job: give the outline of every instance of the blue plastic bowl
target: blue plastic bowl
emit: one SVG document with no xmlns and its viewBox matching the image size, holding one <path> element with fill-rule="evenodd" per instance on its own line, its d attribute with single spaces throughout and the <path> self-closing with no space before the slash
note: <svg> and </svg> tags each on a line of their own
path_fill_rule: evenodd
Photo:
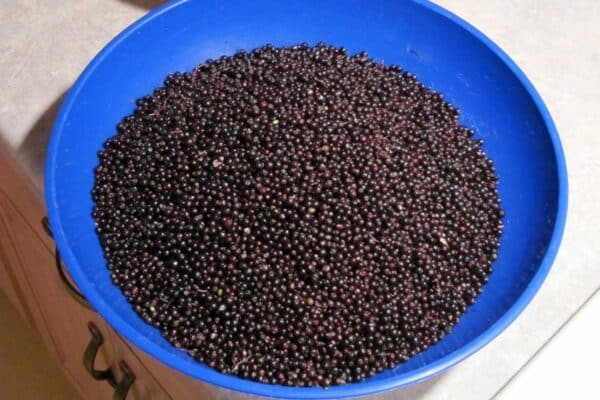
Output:
<svg viewBox="0 0 600 400">
<path fill-rule="evenodd" d="M 330 399 L 372 394 L 400 387 L 439 373 L 478 350 L 508 326 L 530 301 L 546 276 L 556 254 L 564 227 L 567 207 L 567 176 L 561 145 L 552 119 L 538 94 L 522 72 L 497 46 L 470 25 L 448 12 L 426 1 L 408 0 L 230 1 L 174 1 L 150 13 L 120 34 L 91 62 L 70 91 L 55 124 L 47 157 L 46 176 L 46 202 L 55 240 L 73 279 L 96 310 L 121 334 L 150 355 L 181 372 L 212 384 L 250 394 L 290 399 Z M 351 53 L 366 49 L 371 56 L 388 64 L 397 64 L 414 73 L 422 82 L 440 92 L 462 111 L 461 122 L 475 130 L 477 135 L 485 140 L 484 148 L 495 163 L 500 180 L 500 195 L 506 214 L 499 258 L 484 292 L 452 331 L 437 344 L 394 369 L 385 371 L 360 383 L 322 388 L 298 388 L 261 384 L 222 374 L 197 362 L 162 338 L 158 330 L 147 324 L 135 313 L 117 287 L 111 282 L 91 215 L 92 205 L 93 170 L 98 162 L 97 153 L 107 139 L 115 134 L 117 122 L 134 110 L 134 100 L 153 91 L 170 72 L 190 70 L 207 59 L 235 53 L 239 49 L 252 49 L 268 43 L 283 45 L 319 41 L 347 47 Z"/>
</svg>

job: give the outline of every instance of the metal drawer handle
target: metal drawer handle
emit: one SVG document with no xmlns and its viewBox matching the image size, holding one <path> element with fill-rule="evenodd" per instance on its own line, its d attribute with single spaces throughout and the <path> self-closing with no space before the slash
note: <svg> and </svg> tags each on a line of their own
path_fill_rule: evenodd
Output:
<svg viewBox="0 0 600 400">
<path fill-rule="evenodd" d="M 102 334 L 92 322 L 88 322 L 88 328 L 91 334 L 91 339 L 85 350 L 83 358 L 83 363 L 85 368 L 95 380 L 114 380 L 113 372 L 109 369 L 99 370 L 95 369 L 94 364 L 97 354 L 104 341 Z"/>
<path fill-rule="evenodd" d="M 102 334 L 92 322 L 88 322 L 88 328 L 92 337 L 84 353 L 83 360 L 84 367 L 95 380 L 105 380 L 115 389 L 112 400 L 125 400 L 130 389 L 135 381 L 136 377 L 127 364 L 123 361 L 119 361 L 119 366 L 124 375 L 118 383 L 115 376 L 110 368 L 99 370 L 95 369 L 94 364 L 97 354 L 104 341 Z"/>
<path fill-rule="evenodd" d="M 86 308 L 92 311 L 95 311 L 89 303 L 85 297 L 75 286 L 68 277 L 63 265 L 60 254 L 55 246 L 55 262 L 58 274 L 63 284 L 71 296 L 79 303 Z M 44 229 L 47 234 L 52 238 L 53 236 L 50 226 L 48 218 L 44 217 L 41 222 Z"/>
</svg>

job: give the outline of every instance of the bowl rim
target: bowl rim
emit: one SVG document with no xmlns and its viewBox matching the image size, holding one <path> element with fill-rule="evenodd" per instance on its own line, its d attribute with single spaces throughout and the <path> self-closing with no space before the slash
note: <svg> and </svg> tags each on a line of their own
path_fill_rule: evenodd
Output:
<svg viewBox="0 0 600 400">
<path fill-rule="evenodd" d="M 94 286 L 85 276 L 66 239 L 59 213 L 55 175 L 56 157 L 64 125 L 78 94 L 100 63 L 123 41 L 144 25 L 191 0 L 176 0 L 167 3 L 146 14 L 129 26 L 108 43 L 92 60 L 78 78 L 61 107 L 53 127 L 47 154 L 45 180 L 45 200 L 55 242 L 72 278 L 94 308 L 116 331 L 149 355 L 182 373 L 223 388 L 258 396 L 292 399 L 335 399 L 369 395 L 400 388 L 438 374 L 473 354 L 496 337 L 514 321 L 532 299 L 547 275 L 557 254 L 564 231 L 568 206 L 568 180 L 565 158 L 557 130 L 550 114 L 542 99 L 525 74 L 507 54 L 489 38 L 467 22 L 451 12 L 427 0 L 408 0 L 449 20 L 475 37 L 499 58 L 510 70 L 528 92 L 543 120 L 551 140 L 557 168 L 558 188 L 557 211 L 553 231 L 545 254 L 537 271 L 526 288 L 513 304 L 496 322 L 475 338 L 460 348 L 433 362 L 411 371 L 376 381 L 360 382 L 326 388 L 289 387 L 260 383 L 221 373 L 195 361 L 182 359 L 173 353 L 156 345 L 127 322 L 95 291 Z"/>
</svg>

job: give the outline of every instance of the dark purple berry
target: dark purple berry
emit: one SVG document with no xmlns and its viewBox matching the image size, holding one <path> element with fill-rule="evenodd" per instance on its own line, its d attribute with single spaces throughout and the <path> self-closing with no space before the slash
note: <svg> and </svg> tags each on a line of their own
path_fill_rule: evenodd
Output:
<svg viewBox="0 0 600 400">
<path fill-rule="evenodd" d="M 344 50 L 320 44 L 277 48 L 270 46 L 208 61 L 189 73 L 175 73 L 150 95 L 137 100 L 135 111 L 118 125 L 117 133 L 100 152 L 93 195 L 95 206 L 93 216 L 112 278 L 144 320 L 157 327 L 172 344 L 218 371 L 261 382 L 297 386 L 323 386 L 356 382 L 405 361 L 440 340 L 451 329 L 482 290 L 496 257 L 503 225 L 495 170 L 472 131 L 458 123 L 458 110 L 396 66 L 385 67 L 362 53 L 349 57 Z"/>
</svg>

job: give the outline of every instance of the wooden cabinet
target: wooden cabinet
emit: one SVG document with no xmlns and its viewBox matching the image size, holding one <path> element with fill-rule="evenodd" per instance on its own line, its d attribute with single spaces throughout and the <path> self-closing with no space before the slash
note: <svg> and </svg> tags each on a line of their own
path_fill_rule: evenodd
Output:
<svg viewBox="0 0 600 400">
<path fill-rule="evenodd" d="M 113 331 L 98 314 L 82 306 L 71 296 L 58 275 L 54 255 L 54 243 L 42 229 L 40 222 L 45 213 L 41 200 L 27 185 L 25 180 L 8 160 L 0 155 L 0 269 L 0 287 L 30 326 L 40 331 L 45 343 L 61 364 L 65 373 L 85 399 L 111 399 L 115 390 L 108 381 L 95 379 L 84 366 L 84 354 L 93 338 L 88 325 L 93 324 L 102 341 L 94 355 L 94 367 L 99 370 L 109 369 L 114 376 L 114 381 L 121 382 L 124 377 L 123 362 L 135 377 L 134 381 L 127 394 L 127 400 L 162 400 L 171 398 L 121 337 Z"/>
<path fill-rule="evenodd" d="M 98 384 L 83 367 L 82 360 L 83 354 L 90 340 L 90 334 L 86 323 L 92 322 L 96 325 L 104 337 L 108 337 L 109 329 L 96 314 L 82 307 L 71 298 L 56 275 L 56 270 L 51 252 L 45 246 L 35 243 L 40 241 L 15 210 L 9 207 L 4 208 L 5 216 L 8 222 L 15 249 L 18 253 L 20 262 L 19 268 L 24 271 L 27 283 L 31 287 L 28 307 L 35 306 L 39 311 L 42 317 L 37 326 L 55 351 L 63 368 L 77 385 L 82 393 L 86 387 L 97 386 L 92 395 L 86 394 L 86 398 L 108 399 L 111 395 L 112 389 L 109 385 Z M 114 351 L 110 340 L 105 340 L 99 351 L 96 362 L 99 367 L 110 365 Z"/>
</svg>

